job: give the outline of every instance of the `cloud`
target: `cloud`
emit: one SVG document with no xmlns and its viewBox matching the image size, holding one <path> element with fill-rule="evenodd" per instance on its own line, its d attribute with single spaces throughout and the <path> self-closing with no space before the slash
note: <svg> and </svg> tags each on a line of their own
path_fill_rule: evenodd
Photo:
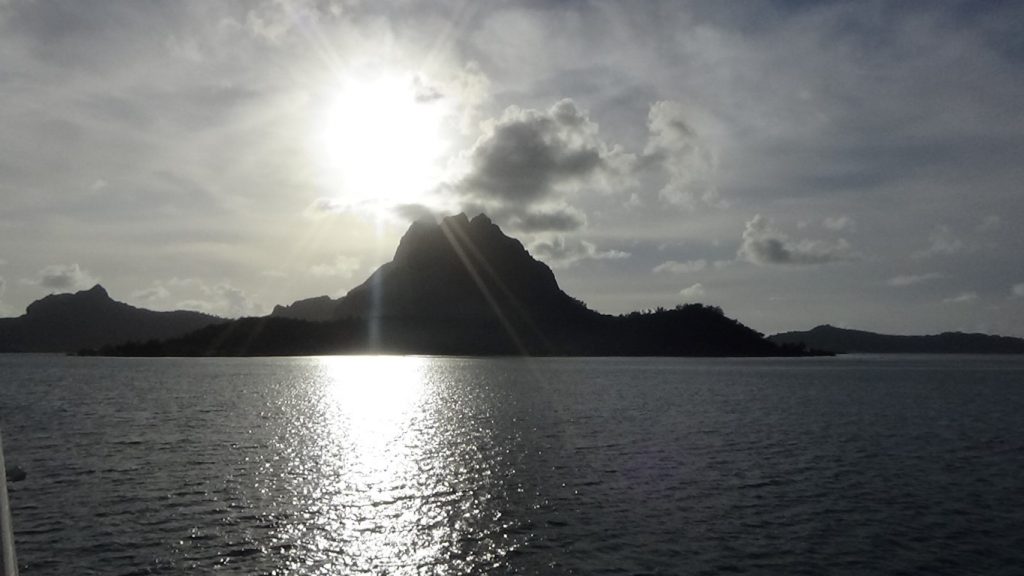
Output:
<svg viewBox="0 0 1024 576">
<path fill-rule="evenodd" d="M 313 276 L 322 277 L 340 277 L 347 278 L 352 276 L 360 267 L 360 260 L 354 257 L 342 255 L 337 257 L 330 263 L 315 265 L 310 268 L 310 272 Z"/>
<path fill-rule="evenodd" d="M 915 257 L 927 257 L 939 255 L 952 255 L 964 252 L 968 249 L 965 243 L 958 237 L 945 225 L 938 225 L 928 234 L 929 248 L 914 254 Z"/>
<path fill-rule="evenodd" d="M 653 269 L 654 273 L 658 274 L 662 273 L 681 274 L 701 271 L 707 268 L 708 262 L 704 259 L 699 259 L 682 262 L 671 260 L 664 262 Z"/>
<path fill-rule="evenodd" d="M 336 198 L 326 197 L 320 197 L 316 199 L 305 209 L 304 214 L 308 217 L 315 218 L 339 214 L 343 214 L 354 210 L 351 204 Z"/>
<path fill-rule="evenodd" d="M 944 277 L 942 274 L 930 272 L 929 273 L 904 275 L 899 275 L 889 278 L 886 283 L 890 286 L 895 287 L 906 287 L 942 278 Z"/>
<path fill-rule="evenodd" d="M 827 229 L 835 231 L 852 231 L 856 229 L 856 224 L 854 220 L 848 216 L 844 215 L 836 217 L 826 217 L 822 222 L 822 226 Z"/>
<path fill-rule="evenodd" d="M 694 127 L 691 112 L 676 101 L 657 101 L 648 111 L 648 138 L 642 153 L 638 155 L 603 139 L 594 120 L 571 99 L 562 99 L 547 110 L 527 109 L 514 106 L 507 108 L 499 118 L 483 123 L 483 134 L 462 157 L 464 173 L 446 187 L 462 199 L 462 203 L 487 212 L 498 221 L 527 232 L 550 231 L 567 231 L 583 227 L 587 221 L 582 212 L 569 203 L 592 201 L 590 196 L 578 196 L 582 191 L 623 195 L 622 205 L 637 207 L 646 203 L 633 189 L 641 184 L 660 187 L 659 196 L 663 202 L 692 209 L 698 204 L 724 207 L 714 182 L 717 163 L 708 140 Z"/>
<path fill-rule="evenodd" d="M 411 203 L 409 204 L 402 204 L 395 206 L 391 211 L 399 218 L 411 222 L 421 220 L 439 221 L 441 214 L 439 211 L 422 204 Z"/>
<path fill-rule="evenodd" d="M 170 291 L 162 285 L 158 284 L 154 284 L 152 287 L 137 291 L 132 293 L 132 298 L 138 301 L 145 302 L 153 302 L 168 299 L 171 295 Z"/>
<path fill-rule="evenodd" d="M 690 286 L 680 290 L 679 294 L 687 301 L 692 301 L 705 296 L 705 290 L 701 283 L 695 283 Z"/>
<path fill-rule="evenodd" d="M 1024 283 L 1019 283 L 1012 286 L 1011 291 L 1012 296 L 1018 298 L 1024 298 Z"/>
<path fill-rule="evenodd" d="M 9 316 L 11 312 L 9 308 L 0 300 L 0 317 L 4 317 Z M 4 278 L 0 276 L 0 299 L 2 299 L 5 291 L 6 286 L 6 282 Z"/>
<path fill-rule="evenodd" d="M 698 201 L 714 206 L 723 206 L 715 182 L 717 164 L 715 155 L 707 142 L 693 125 L 690 115 L 681 103 L 673 101 L 659 101 L 652 105 L 648 114 L 649 139 L 642 157 L 644 164 L 660 166 L 667 175 L 667 181 L 658 194 L 662 199 L 672 204 L 693 208 Z"/>
<path fill-rule="evenodd" d="M 85 289 L 96 285 L 98 280 L 75 263 L 66 265 L 51 265 L 46 267 L 39 272 L 35 280 L 30 280 L 29 283 L 38 285 L 51 290 L 67 291 Z"/>
<path fill-rule="evenodd" d="M 458 191 L 476 200 L 502 204 L 523 205 L 551 198 L 556 192 L 578 189 L 585 186 L 602 187 L 602 181 L 622 172 L 630 158 L 618 148 L 609 146 L 598 135 L 598 126 L 570 99 L 563 99 L 547 110 L 524 109 L 514 106 L 507 108 L 498 120 L 485 123 L 484 132 L 467 154 L 469 171 L 455 186 Z"/>
<path fill-rule="evenodd" d="M 1001 217 L 997 215 L 987 215 L 977 227 L 978 232 L 991 232 L 999 229 L 1002 227 L 1003 221 Z"/>
<path fill-rule="evenodd" d="M 257 303 L 244 291 L 225 283 L 218 284 L 212 287 L 207 286 L 198 281 L 193 282 L 197 282 L 203 294 L 200 298 L 184 300 L 176 304 L 179 308 L 196 310 L 225 317 L 257 316 L 264 312 L 263 307 Z"/>
<path fill-rule="evenodd" d="M 253 37 L 271 44 L 281 44 L 297 26 L 307 29 L 315 26 L 319 21 L 342 16 L 342 2 L 315 0 L 279 0 L 274 2 L 254 3 L 248 4 L 249 8 L 243 20 L 234 24 L 240 27 Z"/>
<path fill-rule="evenodd" d="M 550 240 L 541 240 L 533 243 L 530 247 L 530 252 L 535 256 L 555 268 L 565 268 L 584 260 L 624 259 L 629 257 L 631 253 L 615 250 L 600 250 L 593 243 L 582 240 L 567 240 L 563 235 Z"/>
<path fill-rule="evenodd" d="M 777 265 L 781 264 L 808 265 L 846 261 L 854 258 L 848 243 L 843 239 L 833 242 L 818 241 L 805 239 L 793 242 L 785 235 L 774 229 L 766 218 L 758 214 L 748 222 L 742 235 L 742 242 L 737 254 L 738 258 L 759 265 Z"/>
<path fill-rule="evenodd" d="M 952 303 L 956 304 L 973 303 L 979 299 L 978 293 L 971 291 L 967 291 L 943 300 L 944 303 Z"/>
<path fill-rule="evenodd" d="M 576 230 L 585 226 L 587 220 L 583 213 L 573 207 L 564 207 L 545 210 L 530 210 L 512 215 L 508 220 L 508 227 L 512 229 L 527 232 L 541 232 L 545 231 L 558 232 L 567 232 Z"/>
<path fill-rule="evenodd" d="M 444 94 L 437 87 L 433 86 L 426 82 L 418 74 L 413 77 L 413 87 L 415 100 L 419 103 L 426 103 L 436 101 L 444 98 Z"/>
</svg>

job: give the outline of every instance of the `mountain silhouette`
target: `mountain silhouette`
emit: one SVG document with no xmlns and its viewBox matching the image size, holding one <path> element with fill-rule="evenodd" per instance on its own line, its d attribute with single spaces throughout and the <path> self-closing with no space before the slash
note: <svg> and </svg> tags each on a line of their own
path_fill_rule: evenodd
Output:
<svg viewBox="0 0 1024 576">
<path fill-rule="evenodd" d="M 102 286 L 97 285 L 90 289 L 71 294 L 49 295 L 29 305 L 25 314 L 19 317 L 0 319 L 0 352 L 71 352 L 86 348 L 95 348 L 133 341 L 144 341 L 175 337 L 224 320 L 206 314 L 188 311 L 158 312 L 138 308 L 113 300 Z"/>
<path fill-rule="evenodd" d="M 419 221 L 413 223 L 401 240 L 392 261 L 383 265 L 364 282 L 337 301 L 324 296 L 299 301 L 289 306 L 276 306 L 271 316 L 304 320 L 327 321 L 353 317 L 372 318 L 460 319 L 499 316 L 514 322 L 549 316 L 578 318 L 598 315 L 561 290 L 550 268 L 532 257 L 518 240 L 508 237 L 487 216 L 480 214 L 471 220 L 464 214 L 444 218 L 441 222 Z"/>
<path fill-rule="evenodd" d="M 840 353 L 925 353 L 932 354 L 953 353 L 976 354 L 1024 354 L 1024 339 L 975 333 L 949 332 L 933 335 L 887 335 L 864 331 L 840 328 L 829 325 L 820 325 L 808 331 L 796 331 L 777 334 L 770 337 L 773 342 L 782 345 L 802 345 L 817 349 Z"/>
<path fill-rule="evenodd" d="M 439 221 L 415 221 L 401 239 L 393 259 L 341 298 L 316 297 L 277 307 L 269 317 L 244 319 L 207 327 L 187 335 L 163 342 L 154 341 L 103 349 L 97 353 L 123 355 L 282 355 L 374 352 L 461 355 L 653 355 L 750 356 L 798 355 L 807 353 L 798 346 L 779 346 L 722 313 L 718 308 L 696 304 L 618 316 L 601 315 L 561 290 L 551 269 L 531 256 L 519 241 L 506 235 L 482 213 L 471 220 L 463 213 Z"/>
</svg>

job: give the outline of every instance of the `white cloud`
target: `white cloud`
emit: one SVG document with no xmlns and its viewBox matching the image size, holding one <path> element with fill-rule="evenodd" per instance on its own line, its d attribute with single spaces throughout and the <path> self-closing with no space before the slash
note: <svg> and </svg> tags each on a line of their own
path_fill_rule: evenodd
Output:
<svg viewBox="0 0 1024 576">
<path fill-rule="evenodd" d="M 715 181 L 717 166 L 716 156 L 705 134 L 700 133 L 693 123 L 694 114 L 680 103 L 673 101 L 660 101 L 651 106 L 648 117 L 649 140 L 644 151 L 644 162 L 660 165 L 667 175 L 667 182 L 659 193 L 662 199 L 672 204 L 692 208 L 699 202 L 713 206 L 723 206 Z"/>
<path fill-rule="evenodd" d="M 805 239 L 794 241 L 775 229 L 767 219 L 759 214 L 748 222 L 742 235 L 742 242 L 737 254 L 738 258 L 760 265 L 780 265 L 784 264 L 809 265 L 850 260 L 854 258 L 848 243 L 843 239 L 833 242 Z"/>
<path fill-rule="evenodd" d="M 1011 289 L 1011 294 L 1015 297 L 1024 298 L 1024 283 L 1019 283 L 1013 285 Z"/>
<path fill-rule="evenodd" d="M 170 290 L 158 283 L 152 286 L 152 287 L 137 291 L 132 293 L 132 299 L 146 303 L 150 303 L 158 301 L 165 300 L 171 296 Z"/>
<path fill-rule="evenodd" d="M 695 283 L 690 286 L 683 289 L 679 292 L 684 301 L 692 301 L 701 298 L 705 296 L 705 289 L 701 283 Z"/>
<path fill-rule="evenodd" d="M 322 277 L 338 277 L 347 278 L 352 276 L 360 267 L 360 259 L 351 256 L 341 255 L 329 263 L 315 265 L 310 268 L 310 272 L 313 276 Z"/>
<path fill-rule="evenodd" d="M 890 286 L 897 287 L 906 287 L 942 278 L 944 277 L 942 274 L 930 272 L 928 273 L 903 275 L 899 275 L 889 278 L 886 283 Z"/>
<path fill-rule="evenodd" d="M 155 309 L 178 309 L 195 310 L 223 317 L 259 316 L 265 313 L 265 307 L 251 297 L 248 293 L 225 282 L 210 285 L 202 279 L 174 277 L 166 281 L 156 282 L 149 288 L 135 292 L 132 296 L 147 307 L 151 306 Z"/>
<path fill-rule="evenodd" d="M 964 242 L 945 225 L 939 225 L 934 228 L 928 236 L 929 245 L 927 249 L 918 252 L 913 255 L 916 257 L 926 257 L 940 255 L 951 255 L 964 252 L 967 248 Z"/>
<path fill-rule="evenodd" d="M 652 270 L 656 274 L 660 273 L 681 274 L 701 271 L 707 268 L 708 262 L 704 259 L 696 259 L 682 262 L 671 260 L 661 263 Z"/>
<path fill-rule="evenodd" d="M 854 220 L 848 216 L 844 215 L 836 217 L 826 217 L 822 222 L 822 226 L 827 229 L 835 231 L 852 231 L 856 229 L 856 224 Z"/>
<path fill-rule="evenodd" d="M 978 293 L 971 291 L 963 292 L 957 295 L 946 298 L 942 301 L 945 303 L 961 304 L 972 303 L 979 299 Z"/>
</svg>

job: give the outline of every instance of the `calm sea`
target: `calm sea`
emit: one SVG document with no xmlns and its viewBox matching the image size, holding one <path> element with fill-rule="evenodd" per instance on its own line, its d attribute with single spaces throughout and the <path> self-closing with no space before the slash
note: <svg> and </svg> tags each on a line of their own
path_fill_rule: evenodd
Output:
<svg viewBox="0 0 1024 576">
<path fill-rule="evenodd" d="M 275 359 L 94 359 L 51 356 L 0 356 L 0 416 L 8 463 L 25 469 L 28 479 L 10 486 L 19 562 L 24 575 L 225 573 L 234 574 L 1024 574 L 1024 357 L 853 357 L 810 359 L 483 359 L 396 357 L 330 357 Z"/>
</svg>

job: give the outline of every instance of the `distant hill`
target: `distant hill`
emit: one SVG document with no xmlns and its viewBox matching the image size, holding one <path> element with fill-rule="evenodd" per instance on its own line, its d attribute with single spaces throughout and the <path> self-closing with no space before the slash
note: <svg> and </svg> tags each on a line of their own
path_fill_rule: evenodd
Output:
<svg viewBox="0 0 1024 576">
<path fill-rule="evenodd" d="M 696 304 L 676 308 L 614 317 L 597 313 L 561 290 L 550 268 L 533 258 L 518 240 L 508 237 L 483 214 L 470 220 L 464 213 L 437 222 L 414 222 L 401 240 L 392 261 L 381 266 L 363 283 L 338 300 L 323 296 L 276 307 L 270 317 L 244 319 L 208 328 L 168 341 L 107 348 L 99 353 L 121 355 L 281 355 L 374 352 L 464 355 L 614 355 L 771 356 L 805 354 L 800 347 L 775 345 L 756 332 L 725 316 L 720 309 Z"/>
<path fill-rule="evenodd" d="M 908 336 L 879 334 L 865 331 L 846 329 L 823 324 L 808 331 L 785 332 L 771 336 L 770 340 L 778 344 L 796 345 L 802 344 L 808 347 L 838 353 L 927 353 L 931 354 L 956 353 L 983 354 L 1024 354 L 1024 339 L 974 333 L 948 332 L 935 335 Z"/>
<path fill-rule="evenodd" d="M 102 286 L 97 285 L 90 289 L 72 294 L 49 295 L 29 305 L 24 315 L 14 318 L 0 318 L 0 352 L 73 352 L 85 348 L 97 348 L 126 342 L 173 338 L 224 320 L 210 315 L 188 311 L 157 312 L 138 308 L 112 300 Z"/>
</svg>

